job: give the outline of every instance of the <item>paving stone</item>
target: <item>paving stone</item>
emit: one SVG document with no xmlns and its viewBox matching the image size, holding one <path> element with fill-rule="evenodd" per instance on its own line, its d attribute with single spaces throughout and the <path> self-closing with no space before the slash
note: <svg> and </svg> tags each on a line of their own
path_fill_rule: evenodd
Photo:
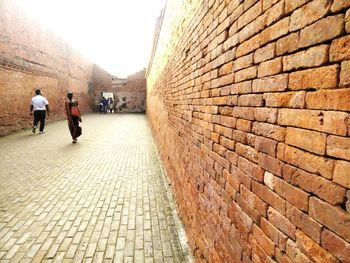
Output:
<svg viewBox="0 0 350 263">
<path fill-rule="evenodd" d="M 115 114 L 106 115 L 90 114 L 83 117 L 83 134 L 77 144 L 72 144 L 70 138 L 66 121 L 60 121 L 48 124 L 44 135 L 33 134 L 28 130 L 0 138 L 0 262 L 176 262 L 192 262 L 191 255 L 185 256 L 189 248 L 183 246 L 183 237 L 179 238 L 178 233 L 184 233 L 183 229 L 178 225 L 173 204 L 164 180 L 165 176 L 145 116 L 136 114 L 131 115 Z"/>
</svg>

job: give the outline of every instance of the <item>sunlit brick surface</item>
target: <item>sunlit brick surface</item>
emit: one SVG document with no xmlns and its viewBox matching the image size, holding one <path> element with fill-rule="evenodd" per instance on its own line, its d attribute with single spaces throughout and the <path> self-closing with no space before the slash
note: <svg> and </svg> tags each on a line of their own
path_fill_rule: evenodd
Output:
<svg viewBox="0 0 350 263">
<path fill-rule="evenodd" d="M 89 115 L 83 118 L 83 134 L 76 145 L 71 143 L 66 120 L 48 125 L 44 135 L 33 134 L 28 130 L 0 139 L 0 262 L 185 262 L 192 260 L 187 254 L 186 243 L 181 226 L 178 222 L 168 190 L 168 184 L 163 181 L 164 174 L 144 115 L 127 115 L 112 114 L 108 115 Z"/>
</svg>

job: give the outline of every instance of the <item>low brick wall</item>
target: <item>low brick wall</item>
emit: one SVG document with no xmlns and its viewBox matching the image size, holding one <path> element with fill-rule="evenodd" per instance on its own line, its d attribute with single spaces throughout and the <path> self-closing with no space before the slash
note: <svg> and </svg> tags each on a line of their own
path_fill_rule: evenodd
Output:
<svg viewBox="0 0 350 263">
<path fill-rule="evenodd" d="M 178 203 L 180 213 L 185 224 L 191 245 L 198 262 L 350 262 L 350 47 L 350 0 L 236 0 L 216 1 L 212 0 L 186 1 L 169 0 L 161 24 L 159 36 L 147 73 L 147 114 Z"/>
<path fill-rule="evenodd" d="M 83 112 L 90 112 L 93 105 L 89 91 L 89 87 L 99 75 L 105 78 L 106 74 L 110 76 L 110 88 L 111 86 L 111 76 L 102 70 L 94 72 L 93 65 L 54 34 L 43 29 L 41 25 L 29 17 L 16 5 L 15 1 L 5 0 L 0 3 L 0 94 L 1 98 L 0 111 L 0 136 L 33 126 L 33 117 L 29 115 L 29 109 L 35 89 L 41 88 L 45 97 L 48 99 L 51 111 L 49 121 L 61 119 L 65 117 L 63 104 L 68 90 L 74 92 L 74 97 L 79 100 L 80 106 Z"/>
</svg>

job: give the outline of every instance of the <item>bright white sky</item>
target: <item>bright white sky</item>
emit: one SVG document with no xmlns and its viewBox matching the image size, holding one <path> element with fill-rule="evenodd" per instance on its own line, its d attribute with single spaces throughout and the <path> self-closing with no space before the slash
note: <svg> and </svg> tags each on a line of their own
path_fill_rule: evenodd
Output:
<svg viewBox="0 0 350 263">
<path fill-rule="evenodd" d="M 151 52 L 153 41 L 156 20 L 165 4 L 166 0 L 16 0 L 23 8 L 28 13 L 33 16 L 47 28 L 64 38 L 73 47 L 92 62 L 96 63 L 110 73 L 120 77 L 125 77 L 147 67 Z"/>
</svg>

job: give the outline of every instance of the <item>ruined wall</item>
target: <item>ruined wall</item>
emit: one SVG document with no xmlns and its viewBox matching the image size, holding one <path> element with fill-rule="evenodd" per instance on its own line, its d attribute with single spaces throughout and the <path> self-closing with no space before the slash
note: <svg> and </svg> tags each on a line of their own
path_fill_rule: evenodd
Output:
<svg viewBox="0 0 350 263">
<path fill-rule="evenodd" d="M 128 76 L 125 83 L 120 83 L 117 78 L 114 85 L 114 95 L 119 101 L 116 106 L 116 112 L 145 112 L 146 108 L 146 85 L 145 70 L 142 70 L 132 75 Z"/>
<path fill-rule="evenodd" d="M 0 135 L 4 135 L 22 129 L 32 126 L 32 116 L 29 115 L 29 109 L 32 97 L 36 88 L 41 88 L 44 96 L 48 99 L 50 105 L 51 113 L 49 121 L 56 120 L 64 118 L 64 111 L 63 104 L 68 90 L 73 91 L 75 98 L 79 100 L 80 105 L 83 112 L 91 111 L 91 101 L 88 91 L 88 85 L 91 81 L 92 69 L 92 64 L 70 47 L 63 40 L 46 30 L 39 24 L 27 15 L 12 0 L 2 0 L 0 6 L 0 94 L 1 98 L 0 111 Z"/>
<path fill-rule="evenodd" d="M 147 113 L 163 161 L 172 184 L 181 215 L 198 262 L 350 262 L 350 40 L 350 1 L 346 0 L 216 0 L 168 0 L 156 50 L 147 71 Z"/>
</svg>

